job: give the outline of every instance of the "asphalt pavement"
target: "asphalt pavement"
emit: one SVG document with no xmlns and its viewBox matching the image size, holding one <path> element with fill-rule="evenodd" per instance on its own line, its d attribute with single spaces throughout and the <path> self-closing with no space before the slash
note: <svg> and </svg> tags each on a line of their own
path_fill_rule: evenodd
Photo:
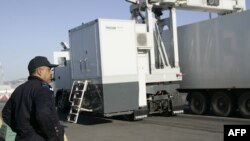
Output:
<svg viewBox="0 0 250 141">
<path fill-rule="evenodd" d="M 211 116 L 200 116 L 194 115 L 182 114 L 175 116 L 170 117 L 156 116 L 152 116 L 139 121 L 128 121 L 122 118 L 123 117 L 109 118 L 95 117 L 81 113 L 77 124 L 70 123 L 66 121 L 67 114 L 59 113 L 61 121 L 65 128 L 66 134 L 69 141 L 223 141 L 223 126 L 227 124 L 250 124 L 250 119 L 221 117 Z"/>
</svg>

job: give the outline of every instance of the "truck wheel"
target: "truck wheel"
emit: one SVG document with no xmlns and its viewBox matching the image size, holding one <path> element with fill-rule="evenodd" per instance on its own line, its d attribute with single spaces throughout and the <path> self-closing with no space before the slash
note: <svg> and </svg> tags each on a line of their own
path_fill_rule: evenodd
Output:
<svg viewBox="0 0 250 141">
<path fill-rule="evenodd" d="M 70 109 L 70 104 L 68 100 L 68 96 L 67 93 L 63 92 L 59 93 L 58 93 L 56 97 L 57 99 L 56 105 L 59 111 L 67 113 L 65 112 L 68 112 Z"/>
<path fill-rule="evenodd" d="M 223 116 L 225 117 L 230 115 L 234 109 L 234 103 L 230 95 L 228 94 L 230 93 L 222 92 L 218 92 L 213 94 L 211 102 L 212 108 L 215 114 L 219 116 Z"/>
<path fill-rule="evenodd" d="M 189 102 L 191 111 L 195 114 L 201 115 L 206 113 L 208 109 L 208 101 L 204 94 L 203 94 L 199 92 L 194 92 L 196 93 L 192 93 L 189 98 Z"/>
<path fill-rule="evenodd" d="M 250 118 L 250 92 L 245 92 L 247 93 L 244 93 L 239 97 L 238 102 L 238 107 L 240 112 L 242 116 L 246 118 Z"/>
</svg>

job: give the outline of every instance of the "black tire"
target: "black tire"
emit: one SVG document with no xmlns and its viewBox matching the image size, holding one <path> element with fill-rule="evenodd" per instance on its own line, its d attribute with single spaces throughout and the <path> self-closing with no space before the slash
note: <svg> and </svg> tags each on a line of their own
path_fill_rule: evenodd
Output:
<svg viewBox="0 0 250 141">
<path fill-rule="evenodd" d="M 209 105 L 208 107 L 208 100 L 205 95 L 199 92 L 194 92 L 196 93 L 192 93 L 189 97 L 189 104 L 191 112 L 198 115 L 202 115 L 206 113 L 208 109 Z"/>
<path fill-rule="evenodd" d="M 69 98 L 67 93 L 65 92 L 64 92 L 60 91 L 62 92 L 57 92 L 56 97 L 56 105 L 59 111 L 65 113 L 69 112 L 70 108 L 70 103 L 68 99 Z"/>
<path fill-rule="evenodd" d="M 244 93 L 239 97 L 238 102 L 238 107 L 240 112 L 242 116 L 242 117 L 246 118 L 250 118 L 250 92 L 245 92 L 247 93 Z"/>
<path fill-rule="evenodd" d="M 213 94 L 211 101 L 211 103 L 213 111 L 216 115 L 226 117 L 231 115 L 234 110 L 235 105 L 231 95 L 229 93 L 225 92 L 217 92 Z"/>
</svg>

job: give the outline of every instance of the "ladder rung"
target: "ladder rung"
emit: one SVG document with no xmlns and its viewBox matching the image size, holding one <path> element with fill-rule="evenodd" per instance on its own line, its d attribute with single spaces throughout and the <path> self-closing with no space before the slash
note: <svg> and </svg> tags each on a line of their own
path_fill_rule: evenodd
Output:
<svg viewBox="0 0 250 141">
<path fill-rule="evenodd" d="M 74 92 L 82 92 L 84 90 L 74 90 Z"/>
<path fill-rule="evenodd" d="M 73 112 L 69 113 L 69 115 L 78 115 L 78 113 L 71 113 Z"/>
<path fill-rule="evenodd" d="M 79 105 L 72 105 L 71 107 L 79 109 L 80 108 Z"/>
<path fill-rule="evenodd" d="M 81 111 L 92 112 L 93 112 L 93 109 L 80 108 Z"/>
</svg>

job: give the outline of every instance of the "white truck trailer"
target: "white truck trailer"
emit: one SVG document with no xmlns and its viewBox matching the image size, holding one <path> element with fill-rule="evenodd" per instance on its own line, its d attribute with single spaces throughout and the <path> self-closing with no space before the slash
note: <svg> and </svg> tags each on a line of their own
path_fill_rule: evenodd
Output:
<svg viewBox="0 0 250 141">
<path fill-rule="evenodd" d="M 178 38 L 181 70 L 183 74 L 183 80 L 181 83 L 181 92 L 187 92 L 188 94 L 187 98 L 191 111 L 196 114 L 205 114 L 211 109 L 216 115 L 223 116 L 228 116 L 233 113 L 235 113 L 235 110 L 239 110 L 242 116 L 250 118 L 250 62 L 249 64 L 250 56 L 250 32 L 249 28 L 250 22 L 250 11 L 244 11 L 246 12 L 237 13 L 219 17 L 214 19 L 183 26 L 178 28 Z"/>
<path fill-rule="evenodd" d="M 58 108 L 63 110 L 70 106 L 68 121 L 76 123 L 80 112 L 84 111 L 105 116 L 127 115 L 135 119 L 142 119 L 153 113 L 168 114 L 173 114 L 181 111 L 183 103 L 179 93 L 175 90 L 180 86 L 178 85 L 182 78 L 179 62 L 177 33 L 176 14 L 175 9 L 179 8 L 200 10 L 216 12 L 220 14 L 225 14 L 242 11 L 245 7 L 243 0 L 206 1 L 202 0 L 197 1 L 185 0 L 126 0 L 132 3 L 130 9 L 132 20 L 97 19 L 69 30 L 69 39 L 70 47 L 63 42 L 64 50 L 54 53 L 54 61 L 61 66 L 55 69 L 55 74 L 56 96 Z M 163 44 L 166 37 L 162 34 L 166 26 L 170 34 L 167 46 Z M 162 18 L 163 10 L 169 10 L 167 18 Z"/>
</svg>

